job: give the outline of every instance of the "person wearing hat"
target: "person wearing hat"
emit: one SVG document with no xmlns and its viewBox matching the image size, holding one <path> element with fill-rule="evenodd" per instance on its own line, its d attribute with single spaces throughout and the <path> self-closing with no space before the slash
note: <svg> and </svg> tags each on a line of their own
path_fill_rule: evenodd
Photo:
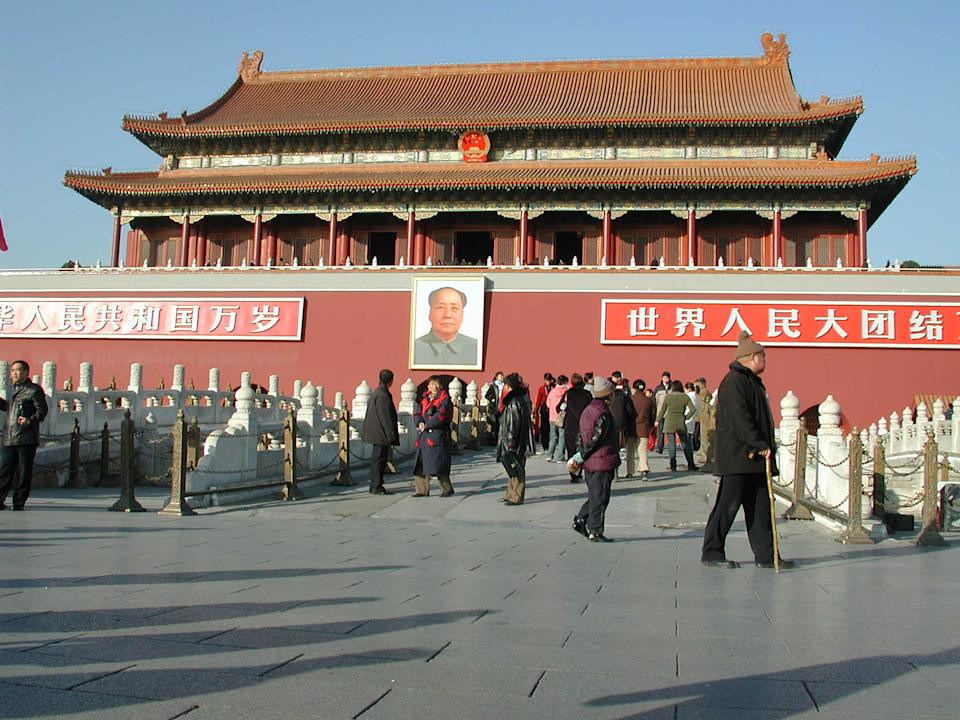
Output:
<svg viewBox="0 0 960 720">
<path fill-rule="evenodd" d="M 773 418 L 765 388 L 760 378 L 765 369 L 765 349 L 745 331 L 740 333 L 734 359 L 718 390 L 716 421 L 716 451 L 713 473 L 721 478 L 715 503 L 706 524 L 701 559 L 703 564 L 710 567 L 735 568 L 738 564 L 727 559 L 725 553 L 725 539 L 741 506 L 743 507 L 748 536 L 758 567 L 773 568 L 773 542 L 765 463 L 769 457 L 773 474 L 777 475 Z M 780 560 L 780 568 L 791 567 L 793 562 Z"/>
<path fill-rule="evenodd" d="M 616 388 L 610 380 L 598 376 L 593 379 L 592 401 L 580 414 L 578 451 L 570 461 L 576 465 L 582 465 L 589 496 L 573 520 L 573 529 L 594 542 L 613 542 L 604 535 L 604 516 L 610 499 L 611 487 L 616 470 L 620 463 L 618 427 L 610 410 L 610 402 Z"/>
</svg>

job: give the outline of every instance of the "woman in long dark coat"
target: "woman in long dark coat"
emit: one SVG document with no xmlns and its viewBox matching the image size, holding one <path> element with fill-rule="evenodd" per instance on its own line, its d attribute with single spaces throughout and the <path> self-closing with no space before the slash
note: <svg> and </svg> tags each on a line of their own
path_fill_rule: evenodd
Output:
<svg viewBox="0 0 960 720">
<path fill-rule="evenodd" d="M 584 388 L 584 379 L 580 374 L 574 373 L 571 377 L 572 384 L 558 407 L 564 411 L 564 440 L 568 457 L 572 457 L 577 451 L 577 444 L 580 432 L 579 424 L 582 412 L 593 400 L 591 393 Z M 570 473 L 570 482 L 579 482 L 579 473 Z"/>
<path fill-rule="evenodd" d="M 428 380 L 428 389 L 415 409 L 414 423 L 418 431 L 418 438 L 416 444 L 417 452 L 414 469 L 414 497 L 424 497 L 429 495 L 429 476 L 436 476 L 441 488 L 441 497 L 447 497 L 455 493 L 450 479 L 451 463 L 451 437 L 452 403 L 438 376 L 431 376 Z"/>
</svg>

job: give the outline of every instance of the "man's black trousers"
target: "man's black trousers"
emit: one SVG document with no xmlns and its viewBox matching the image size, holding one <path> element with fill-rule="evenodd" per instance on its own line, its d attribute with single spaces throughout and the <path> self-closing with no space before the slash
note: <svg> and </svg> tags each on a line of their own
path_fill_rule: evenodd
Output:
<svg viewBox="0 0 960 720">
<path fill-rule="evenodd" d="M 374 492 L 383 487 L 383 479 L 388 461 L 389 450 L 389 446 L 385 445 L 373 445 L 373 454 L 371 460 L 370 483 L 369 491 Z"/>
<path fill-rule="evenodd" d="M 578 513 L 578 518 L 583 521 L 588 531 L 597 534 L 603 534 L 605 513 L 610 500 L 612 482 L 615 474 L 614 470 L 598 472 L 585 471 L 584 475 L 588 493 L 588 499 L 583 505 Z"/>
<path fill-rule="evenodd" d="M 3 503 L 12 487 L 13 493 L 13 507 L 22 508 L 26 502 L 31 490 L 32 474 L 34 459 L 38 445 L 21 445 L 7 446 L 0 446 L 0 503 Z"/>
<path fill-rule="evenodd" d="M 734 522 L 739 508 L 743 507 L 748 537 L 756 562 L 769 563 L 773 561 L 772 527 L 768 492 L 765 474 L 722 475 L 715 504 L 707 521 L 702 551 L 702 561 L 725 560 L 725 539 Z"/>
</svg>

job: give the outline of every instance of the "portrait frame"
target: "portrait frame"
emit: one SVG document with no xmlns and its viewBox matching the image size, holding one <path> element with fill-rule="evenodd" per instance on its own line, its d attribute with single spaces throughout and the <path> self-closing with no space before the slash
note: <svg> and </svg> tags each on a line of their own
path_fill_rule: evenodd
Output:
<svg viewBox="0 0 960 720">
<path fill-rule="evenodd" d="M 462 276 L 430 276 L 414 277 L 412 281 L 408 366 L 411 370 L 482 370 L 484 342 L 485 294 L 485 276 L 466 275 Z M 434 331 L 429 300 L 430 294 L 443 288 L 451 288 L 459 292 L 465 300 L 462 309 L 462 321 L 457 332 L 457 339 L 444 349 Z M 467 354 L 452 361 L 448 358 L 451 352 Z"/>
</svg>

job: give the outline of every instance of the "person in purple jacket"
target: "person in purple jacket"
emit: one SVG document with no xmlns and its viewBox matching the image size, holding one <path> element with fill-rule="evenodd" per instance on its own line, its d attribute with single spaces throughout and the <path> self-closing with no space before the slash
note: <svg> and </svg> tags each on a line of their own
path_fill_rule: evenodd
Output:
<svg viewBox="0 0 960 720">
<path fill-rule="evenodd" d="M 610 498 L 612 484 L 616 469 L 620 465 L 618 430 L 609 406 L 615 387 L 607 378 L 595 377 L 592 394 L 594 399 L 583 411 L 580 417 L 577 454 L 570 461 L 574 464 L 583 466 L 588 493 L 588 499 L 574 518 L 573 529 L 594 542 L 613 542 L 604 533 L 604 517 Z"/>
</svg>

